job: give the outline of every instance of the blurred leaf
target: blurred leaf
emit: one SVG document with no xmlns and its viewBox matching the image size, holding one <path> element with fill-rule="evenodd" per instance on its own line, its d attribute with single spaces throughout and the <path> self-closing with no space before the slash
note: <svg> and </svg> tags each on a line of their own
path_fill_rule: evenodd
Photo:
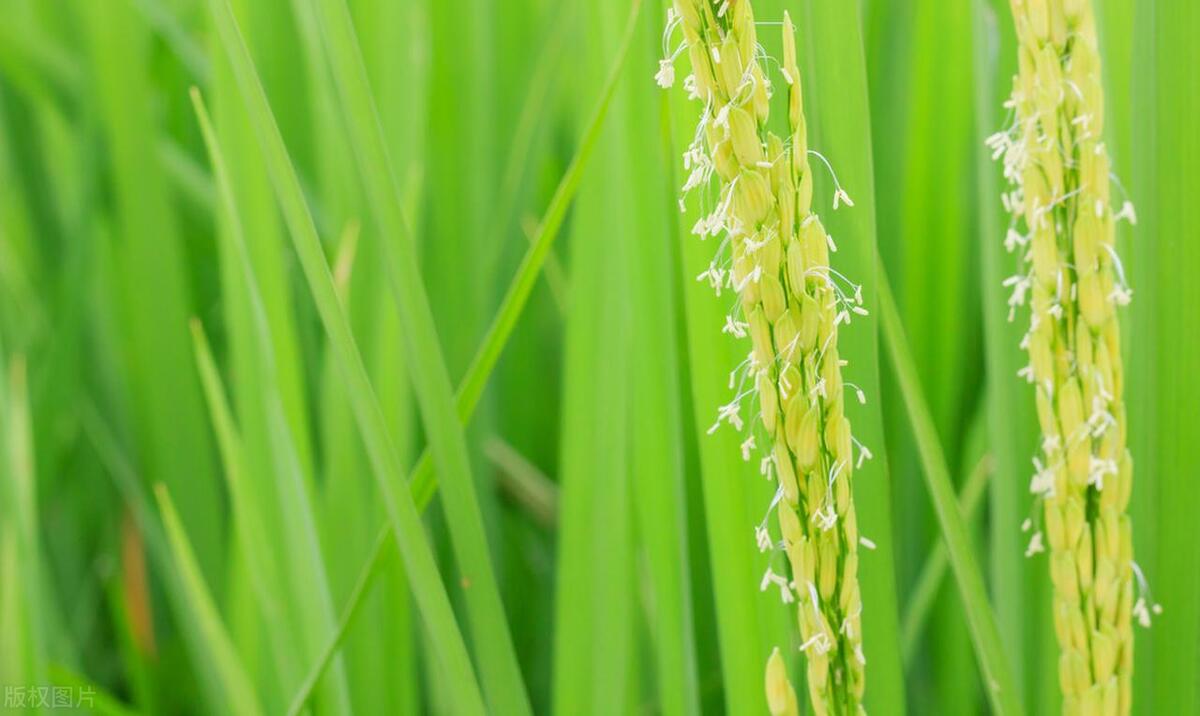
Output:
<svg viewBox="0 0 1200 716">
<path fill-rule="evenodd" d="M 948 557 L 945 545 L 939 541 L 927 557 L 918 575 L 916 585 L 911 593 L 901 620 L 901 652 L 906 667 L 911 668 L 919 640 L 924 634 L 925 624 L 946 572 L 948 564 Z M 980 504 L 985 493 L 992 472 L 991 457 L 986 455 L 968 476 L 958 498 L 959 509 L 967 523 L 975 522 Z"/>
<path fill-rule="evenodd" d="M 260 140 L 260 144 L 315 303 L 336 354 L 379 486 L 384 493 L 390 519 L 425 623 L 436 636 L 435 647 L 444 668 L 455 678 L 458 707 L 468 712 L 481 712 L 483 707 L 470 662 L 413 503 L 404 492 L 395 500 L 391 486 L 402 474 L 394 448 L 341 305 L 338 300 L 303 193 L 246 48 L 227 4 L 222 0 L 211 0 L 210 6 Z"/>
<path fill-rule="evenodd" d="M 206 661 L 206 669 L 215 677 L 211 697 L 214 711 L 252 716 L 261 712 L 252 685 L 230 640 L 201 574 L 189 541 L 165 486 L 159 484 L 154 487 L 175 566 L 180 578 L 188 614 L 196 620 L 202 651 L 201 655 Z"/>
<path fill-rule="evenodd" d="M 271 537 L 264 532 L 262 518 L 266 511 L 251 491 L 244 475 L 244 458 L 241 444 L 207 340 L 198 322 L 193 322 L 193 335 L 196 357 L 224 465 L 224 472 L 231 499 L 237 543 L 242 551 L 261 618 L 271 644 L 280 687 L 287 688 L 298 676 L 298 666 L 289 636 L 293 633 L 287 623 L 285 585 Z"/>
<path fill-rule="evenodd" d="M 992 708 L 998 714 L 1023 714 L 1023 710 L 1010 666 L 1004 653 L 994 615 L 991 609 L 980 569 L 973 553 L 973 544 L 956 501 L 950 476 L 929 408 L 923 397 L 915 365 L 886 276 L 882 272 L 878 273 L 882 327 L 885 343 L 912 422 L 914 437 L 919 449 L 927 486 L 937 515 L 968 621 L 977 658 Z"/>
<path fill-rule="evenodd" d="M 634 209 L 621 179 L 633 173 L 626 153 L 626 123 L 607 122 L 598 140 L 599 154 L 585 175 L 572 229 L 569 294 L 565 341 L 561 463 L 561 489 L 554 629 L 554 712 L 562 714 L 604 714 L 629 712 L 638 699 L 635 567 L 631 453 L 627 437 L 630 401 L 632 305 L 628 261 Z M 584 5 L 581 20 L 590 40 L 583 54 L 583 76 L 590 85 L 603 77 L 612 52 L 622 55 L 634 33 L 641 2 L 632 1 L 624 33 L 620 32 L 624 4 Z M 628 84 L 620 83 L 613 99 L 614 117 L 622 117 L 629 106 Z"/>
<path fill-rule="evenodd" d="M 153 89 L 142 58 L 149 49 L 148 39 L 126 2 L 103 5 L 87 3 L 76 6 L 89 38 L 93 91 L 107 146 L 118 236 L 115 242 L 123 360 L 136 418 L 139 457 L 146 467 L 146 479 L 164 482 L 182 502 L 182 518 L 206 579 L 220 590 L 224 575 L 219 565 L 224 546 L 224 521 L 220 506 L 220 488 L 214 468 L 212 446 L 198 383 L 191 365 L 186 324 L 191 304 L 178 216 L 174 213 L 156 154 L 144 150 L 145 138 L 157 136 L 151 111 Z"/>
<path fill-rule="evenodd" d="M 1200 686 L 1195 677 L 1200 651 L 1200 552 L 1193 548 L 1200 536 L 1195 510 L 1200 493 L 1195 478 L 1200 460 L 1200 434 L 1195 416 L 1200 392 L 1196 369 L 1200 362 L 1200 260 L 1197 228 L 1200 224 L 1200 137 L 1194 122 L 1200 114 L 1200 46 L 1194 41 L 1200 31 L 1200 5 L 1188 0 L 1160 0 L 1152 3 L 1137 3 L 1131 118 L 1133 129 L 1131 200 L 1136 204 L 1139 223 L 1133 230 L 1132 251 L 1123 255 L 1131 267 L 1134 302 L 1121 319 L 1133 318 L 1128 332 L 1129 374 L 1126 392 L 1129 407 L 1130 447 L 1134 462 L 1133 518 L 1136 560 L 1147 576 L 1152 593 L 1147 599 L 1162 604 L 1163 612 L 1150 630 L 1138 630 L 1135 708 L 1143 713 L 1196 713 L 1200 706 Z"/>
<path fill-rule="evenodd" d="M 3 510 L 0 524 L 0 626 L 6 636 L 0 648 L 0 682 L 13 685 L 46 684 L 45 663 L 47 655 L 44 614 L 42 559 L 39 532 L 33 440 L 25 358 L 17 356 L 7 363 L 0 345 L 0 490 Z"/>
<path fill-rule="evenodd" d="M 557 187 L 533 241 L 515 275 L 491 325 L 457 392 L 458 419 L 465 421 L 471 417 L 496 364 L 526 304 L 550 250 L 558 236 L 567 211 L 573 200 L 588 162 L 600 136 L 604 121 L 627 55 L 628 43 L 624 43 L 612 59 L 601 95 L 589 118 L 576 153 Z M 416 506 L 422 510 L 429 504 L 437 488 L 437 480 L 430 454 L 425 450 L 408 480 Z M 379 567 L 384 553 L 377 550 L 362 568 L 356 583 L 364 583 Z M 352 595 L 346 607 L 347 614 L 357 608 L 357 599 Z M 383 528 L 389 532 L 392 528 L 389 523 Z"/>
<path fill-rule="evenodd" d="M 224 250 L 232 255 L 239 277 L 252 337 L 253 373 L 264 413 L 267 444 L 276 503 L 270 507 L 243 499 L 243 508 L 258 509 L 242 519 L 261 522 L 270 509 L 284 516 L 276 550 L 284 556 L 282 563 L 296 611 L 295 618 L 310 658 L 315 658 L 333 630 L 333 607 L 310 494 L 277 388 L 279 381 L 265 306 L 242 231 L 238 212 L 221 149 L 198 90 L 192 89 L 192 100 L 211 159 L 227 227 Z M 219 405 L 225 396 L 201 330 L 194 322 L 193 333 L 212 412 L 228 420 L 228 409 Z M 322 688 L 321 700 L 325 708 L 335 713 L 347 713 L 350 708 L 344 665 L 338 659 Z M 242 474 L 239 466 L 228 480 L 240 480 Z M 227 440 L 233 440 L 231 428 L 226 424 L 224 431 Z M 248 492 L 244 486 L 238 490 L 244 495 Z"/>
<path fill-rule="evenodd" d="M 482 684 L 493 709 L 518 716 L 530 710 L 488 550 L 476 486 L 473 480 L 462 429 L 456 417 L 449 372 L 443 359 L 429 298 L 425 291 L 395 169 L 391 162 L 350 15 L 343 0 L 319 0 L 325 49 L 343 105 L 350 144 L 354 148 L 369 207 L 384 239 L 379 243 L 403 330 L 406 361 L 434 460 L 442 479 L 442 502 L 465 597 L 475 648 L 479 657 Z M 379 484 L 390 501 L 392 488 L 384 481 Z M 486 169 L 480 166 L 476 172 L 487 178 Z M 459 299 L 470 304 L 470 298 L 465 294 Z M 469 314 L 458 319 L 470 323 Z"/>
</svg>

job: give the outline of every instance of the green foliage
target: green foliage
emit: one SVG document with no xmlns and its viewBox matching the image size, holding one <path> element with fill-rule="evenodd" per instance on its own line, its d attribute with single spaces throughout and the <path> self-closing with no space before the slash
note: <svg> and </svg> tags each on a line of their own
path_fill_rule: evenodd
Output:
<svg viewBox="0 0 1200 716">
<path fill-rule="evenodd" d="M 775 490 L 739 452 L 744 433 L 708 430 L 750 345 L 720 331 L 732 299 L 697 281 L 718 247 L 689 233 L 705 203 L 695 191 L 681 214 L 677 198 L 698 107 L 682 90 L 686 58 L 670 91 L 653 78 L 681 35 L 662 40 L 668 0 L 410 0 L 9 0 L 0 36 L 0 688 L 56 685 L 93 695 L 97 713 L 764 713 L 767 656 L 805 692 L 794 609 L 758 587 L 769 558 L 755 548 L 755 531 Z M 827 159 L 856 205 L 831 212 L 832 181 L 816 158 L 813 203 L 839 247 L 831 263 L 863 288 L 868 314 L 839 332 L 843 374 L 867 395 L 846 407 L 855 434 L 875 455 L 852 475 L 859 531 L 877 547 L 858 549 L 868 713 L 1053 713 L 1062 708 L 1046 556 L 1026 557 L 1022 521 L 1041 512 L 1028 489 L 1039 431 L 1032 393 L 1020 378 L 1022 321 L 1008 323 L 1004 281 L 1019 265 L 1004 247 L 1003 178 L 983 139 L 1004 127 L 1017 53 L 1009 2 L 734 0 L 752 3 L 775 91 L 770 129 L 786 124 L 778 24 L 786 9 L 795 23 L 809 145 Z M 1134 299 L 1120 314 L 1133 484 L 1134 557 L 1162 611 L 1148 630 L 1135 625 L 1134 713 L 1200 714 L 1200 565 L 1197 561 L 1200 363 L 1200 131 L 1200 11 L 1193 0 L 1096 0 L 1114 203 L 1132 200 L 1139 220 L 1116 237 Z"/>
</svg>

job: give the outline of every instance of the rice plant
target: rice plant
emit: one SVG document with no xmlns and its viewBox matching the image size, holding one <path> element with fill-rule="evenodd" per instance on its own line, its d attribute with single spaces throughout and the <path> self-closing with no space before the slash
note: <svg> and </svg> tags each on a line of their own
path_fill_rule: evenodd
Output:
<svg viewBox="0 0 1200 716">
<path fill-rule="evenodd" d="M 1133 461 L 1127 446 L 1127 416 L 1124 400 L 1125 381 L 1117 310 L 1130 302 L 1132 293 L 1115 246 L 1115 224 L 1123 220 L 1136 223 L 1134 205 L 1126 198 L 1115 211 L 1110 188 L 1110 162 L 1104 141 L 1105 112 L 1096 19 L 1090 2 L 1013 2 L 1019 45 L 1019 68 L 1010 105 L 1015 111 L 1014 125 L 988 139 L 996 157 L 1003 160 L 1005 176 L 1015 188 L 1002 196 L 1014 220 L 1004 240 L 1007 250 L 1021 254 L 1021 269 L 1004 283 L 1011 288 L 1009 319 L 1029 302 L 1029 328 L 1022 341 L 1031 361 L 1019 373 L 1034 385 L 1043 441 L 1030 489 L 1044 507 L 1025 556 L 1045 551 L 1048 540 L 1055 627 L 1062 654 L 1059 666 L 1065 713 L 1130 713 L 1132 706 L 1133 618 L 1147 627 L 1159 605 L 1148 605 L 1144 593 L 1135 597 L 1132 526 L 1127 512 L 1133 486 Z"/>
<path fill-rule="evenodd" d="M 1197 192 L 1200 188 L 1200 9 L 1193 0 L 908 0 L 864 3 L 821 0 L 113 0 L 8 0 L 0 41 L 0 712 L 131 714 L 607 714 L 1200 713 L 1200 556 L 1196 544 L 1200 318 Z"/>
<path fill-rule="evenodd" d="M 706 2 L 677 2 L 668 17 L 665 39 L 668 47 L 677 25 L 683 38 L 693 71 L 682 81 L 687 92 L 703 106 L 694 141 L 683 153 L 688 174 L 681 202 L 693 192 L 704 195 L 714 176 L 720 188 L 691 233 L 723 239 L 708 269 L 697 277 L 717 292 L 732 289 L 738 300 L 721 329 L 735 337 L 752 339 L 751 355 L 729 374 L 734 398 L 721 407 L 709 434 L 725 423 L 740 433 L 750 424 L 740 448 L 743 461 L 758 460 L 764 477 L 779 484 L 755 537 L 760 552 L 783 551 L 790 576 L 767 567 L 760 589 L 778 589 L 785 606 L 796 602 L 811 701 L 816 714 L 857 712 L 865 689 L 865 658 L 862 648 L 862 605 L 857 576 L 859 536 L 851 489 L 856 450 L 843 403 L 849 390 L 865 403 L 863 390 L 842 380 L 837 329 L 853 315 L 866 316 L 861 289 L 829 264 L 836 245 L 811 207 L 814 185 L 792 21 L 784 12 L 781 75 L 786 84 L 789 133 L 786 140 L 767 130 L 771 87 L 760 59 L 753 13 L 749 2 L 716 5 Z M 773 714 L 797 713 L 796 697 L 775 647 L 767 677 L 768 706 Z M 664 88 L 674 84 L 673 57 L 662 60 L 656 79 Z M 782 540 L 777 544 L 766 524 L 775 511 Z M 838 185 L 832 206 L 854 204 Z M 858 444 L 858 466 L 871 452 Z M 743 418 L 743 401 L 758 407 Z"/>
</svg>

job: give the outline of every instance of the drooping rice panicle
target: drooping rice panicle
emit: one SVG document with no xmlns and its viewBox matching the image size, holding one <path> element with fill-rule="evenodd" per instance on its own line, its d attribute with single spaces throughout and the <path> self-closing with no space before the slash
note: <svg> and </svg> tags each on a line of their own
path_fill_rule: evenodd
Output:
<svg viewBox="0 0 1200 716">
<path fill-rule="evenodd" d="M 1127 304 L 1131 296 L 1114 243 L 1114 223 L 1123 219 L 1136 221 L 1132 205 L 1126 200 L 1119 211 L 1112 210 L 1109 161 L 1103 137 L 1104 109 L 1095 20 L 1090 0 L 1010 0 L 1019 42 L 1019 70 L 1009 104 L 1016 116 L 1011 126 L 988 140 L 1013 189 L 1002 198 L 1013 219 L 1005 244 L 1021 256 L 1019 272 L 1005 283 L 1011 288 L 1010 321 L 1019 308 L 1029 304 L 1029 327 L 1022 344 L 1031 361 L 1020 374 L 1034 385 L 1042 440 L 1031 488 L 1043 505 L 1044 526 L 1033 533 L 1027 555 L 1048 549 L 1054 596 L 1053 612 L 1060 649 L 1059 676 L 1065 714 L 1129 714 L 1132 700 L 1133 617 L 1148 625 L 1152 609 L 1135 592 L 1131 524 L 1127 512 L 1132 487 L 1132 460 L 1126 445 L 1126 412 L 1117 307 Z"/>
<path fill-rule="evenodd" d="M 858 532 L 851 487 L 855 443 L 844 410 L 847 387 L 865 401 L 860 389 L 842 380 L 837 338 L 839 325 L 865 313 L 860 288 L 830 266 L 829 254 L 837 248 L 812 209 L 813 175 L 808 156 L 824 157 L 808 148 L 793 25 L 784 13 L 781 72 L 787 95 L 789 136 L 781 138 L 767 129 L 771 90 L 749 0 L 676 0 L 667 27 L 668 47 L 656 78 L 664 88 L 674 83 L 673 58 L 686 49 L 693 67 L 683 86 L 703 107 L 694 140 L 682 157 L 689 174 L 682 193 L 707 193 L 715 183 L 717 191 L 693 231 L 703 240 L 711 236 L 723 240 L 709 268 L 698 279 L 710 283 L 717 293 L 732 287 L 738 298 L 722 329 L 738 338 L 749 337 L 753 347 L 746 361 L 731 374 L 732 401 L 720 409 L 713 431 L 723 422 L 749 433 L 741 449 L 747 461 L 759 450 L 761 471 L 779 484 L 769 510 L 776 511 L 782 542 L 771 537 L 766 516 L 755 533 L 760 550 L 786 555 L 780 574 L 768 567 L 761 589 L 779 589 L 783 603 L 795 605 L 814 714 L 860 714 L 865 683 L 857 563 Z M 779 651 L 772 653 L 766 676 L 769 709 L 776 714 L 796 714 L 797 702 Z M 834 207 L 853 204 L 839 184 L 834 195 Z M 668 42 L 677 27 L 683 31 L 683 44 L 672 53 Z M 743 402 L 749 402 L 753 415 L 743 420 Z M 859 461 L 871 455 L 860 444 Z"/>
</svg>

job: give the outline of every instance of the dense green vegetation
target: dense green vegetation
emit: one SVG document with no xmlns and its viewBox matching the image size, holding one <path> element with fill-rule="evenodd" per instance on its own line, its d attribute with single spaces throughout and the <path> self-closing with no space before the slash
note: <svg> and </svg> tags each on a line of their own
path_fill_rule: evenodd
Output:
<svg viewBox="0 0 1200 716">
<path fill-rule="evenodd" d="M 680 87 L 656 87 L 668 4 L 657 0 L 6 0 L 0 33 L 0 696 L 7 711 L 39 687 L 66 686 L 100 713 L 764 713 L 766 657 L 778 645 L 797 684 L 804 672 L 793 610 L 758 585 L 767 563 L 754 538 L 775 488 L 741 452 L 744 433 L 709 429 L 750 344 L 721 331 L 732 297 L 697 281 L 717 247 L 691 234 L 700 202 L 678 203 L 698 109 Z M 1023 321 L 1005 321 L 1014 256 L 1004 251 L 1003 177 L 983 140 L 1004 126 L 1018 53 L 1009 7 L 1001 0 L 754 0 L 764 51 L 778 58 L 783 10 L 794 20 L 810 146 L 827 158 L 855 205 L 833 212 L 834 184 L 818 172 L 813 202 L 838 246 L 833 265 L 862 284 L 867 315 L 841 331 L 844 373 L 868 398 L 846 407 L 856 435 L 875 455 L 853 474 L 859 532 L 876 546 L 859 552 L 868 710 L 873 713 L 1056 713 L 1061 701 L 1047 555 L 1025 556 L 1038 423 L 1032 390 L 1021 378 Z M 1200 714 L 1200 484 L 1200 7 L 1192 0 L 1096 0 L 1115 204 L 1132 200 L 1139 220 L 1117 236 L 1134 302 L 1120 312 L 1131 454 L 1135 559 L 1162 611 L 1148 630 L 1135 626 L 1134 713 Z"/>
</svg>

